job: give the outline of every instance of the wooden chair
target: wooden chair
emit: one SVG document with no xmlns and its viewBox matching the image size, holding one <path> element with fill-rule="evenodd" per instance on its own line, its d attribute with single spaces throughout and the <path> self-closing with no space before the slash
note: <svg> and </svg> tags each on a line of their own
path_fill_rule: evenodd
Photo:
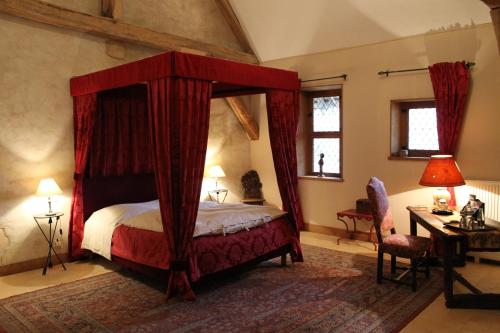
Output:
<svg viewBox="0 0 500 333">
<path fill-rule="evenodd" d="M 367 192 L 370 204 L 377 236 L 378 246 L 377 279 L 377 283 L 382 283 L 382 279 L 389 280 L 398 283 L 407 284 L 400 279 L 410 271 L 412 274 L 411 287 L 414 292 L 417 288 L 417 272 L 425 272 L 427 279 L 430 275 L 429 266 L 429 253 L 432 243 L 430 238 L 409 235 L 397 234 L 395 229 L 391 210 L 388 203 L 387 194 L 383 182 L 373 176 L 366 187 Z M 391 278 L 384 277 L 383 272 L 383 253 L 388 253 L 391 257 Z M 396 265 L 396 257 L 408 258 L 411 262 L 410 267 L 400 267 Z M 400 276 L 395 277 L 397 269 L 405 270 Z M 425 270 L 417 269 L 425 262 Z"/>
</svg>

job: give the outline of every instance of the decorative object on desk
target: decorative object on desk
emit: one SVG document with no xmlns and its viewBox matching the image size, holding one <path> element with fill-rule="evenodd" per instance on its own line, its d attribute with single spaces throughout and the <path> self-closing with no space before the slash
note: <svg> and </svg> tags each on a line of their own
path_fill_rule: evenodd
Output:
<svg viewBox="0 0 500 333">
<path fill-rule="evenodd" d="M 218 189 L 218 179 L 221 178 L 226 177 L 226 176 L 221 166 L 219 165 L 214 165 L 216 166 L 212 166 L 208 171 L 208 176 L 215 179 L 215 189 Z"/>
<path fill-rule="evenodd" d="M 448 208 L 450 200 L 454 202 L 454 186 L 458 186 L 465 185 L 465 182 L 455 161 L 452 155 L 432 155 L 420 180 L 419 184 L 425 186 L 438 187 L 433 195 L 434 203 L 433 213 L 439 215 L 451 215 L 453 211 Z M 448 187 L 448 189 L 442 188 L 444 187 Z M 450 194 L 449 188 L 452 192 Z"/>
<path fill-rule="evenodd" d="M 34 215 L 33 217 L 36 223 L 43 235 L 46 240 L 49 247 L 48 255 L 41 275 L 45 275 L 48 267 L 52 269 L 52 252 L 61 264 L 64 270 L 67 270 L 63 262 L 57 253 L 54 248 L 54 242 L 56 239 L 56 234 L 58 225 L 60 219 L 64 214 L 60 212 L 46 214 Z M 47 235 L 41 226 L 39 222 L 43 220 L 47 220 L 49 227 L 49 232 Z M 62 237 L 62 230 L 63 229 L 59 228 L 59 233 Z M 53 219 L 55 219 L 55 223 L 54 227 L 52 227 Z"/>
<path fill-rule="evenodd" d="M 46 178 L 41 180 L 38 186 L 36 194 L 40 196 L 48 197 L 48 202 L 49 210 L 46 216 L 54 216 L 57 214 L 53 212 L 52 211 L 52 205 L 51 196 L 59 194 L 63 193 L 62 192 L 60 188 L 57 184 L 53 178 Z"/>
<path fill-rule="evenodd" d="M 357 199 L 356 202 L 356 212 L 358 213 L 367 214 L 371 214 L 370 201 L 367 199 L 363 198 L 361 199 Z"/>
<path fill-rule="evenodd" d="M 258 199 L 263 200 L 262 190 L 262 184 L 259 177 L 258 173 L 254 170 L 250 170 L 242 176 L 241 181 L 244 192 L 244 199 Z"/>
<path fill-rule="evenodd" d="M 485 209 L 485 205 L 483 202 L 476 198 L 476 195 L 470 193 L 468 203 L 463 207 L 460 213 L 461 217 L 460 224 L 460 229 L 468 230 L 485 229 L 485 217 L 484 213 Z"/>
<path fill-rule="evenodd" d="M 323 167 L 324 163 L 323 158 L 324 158 L 324 154 L 322 152 L 320 155 L 320 158 L 318 162 L 319 168 L 319 172 L 318 177 L 324 177 Z"/>
</svg>

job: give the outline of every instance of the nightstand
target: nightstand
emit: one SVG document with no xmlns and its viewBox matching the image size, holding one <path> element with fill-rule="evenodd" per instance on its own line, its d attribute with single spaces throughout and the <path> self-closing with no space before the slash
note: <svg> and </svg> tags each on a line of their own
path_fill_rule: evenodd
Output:
<svg viewBox="0 0 500 333">
<path fill-rule="evenodd" d="M 252 205 L 258 205 L 262 206 L 264 204 L 265 200 L 266 199 L 260 198 L 250 198 L 248 199 L 242 199 L 241 202 L 245 204 Z"/>
<path fill-rule="evenodd" d="M 42 275 L 46 275 L 47 267 L 52 268 L 52 252 L 61 264 L 65 271 L 66 268 L 63 262 L 55 250 L 53 246 L 56 232 L 57 232 L 57 227 L 60 219 L 64 214 L 60 212 L 57 213 L 49 214 L 42 214 L 34 215 L 33 217 L 48 244 L 49 249 L 48 250 L 48 254 L 43 270 Z M 40 222 L 41 223 L 46 220 L 49 225 L 49 231 L 48 236 L 41 226 Z M 54 226 L 51 225 L 54 223 Z"/>
</svg>

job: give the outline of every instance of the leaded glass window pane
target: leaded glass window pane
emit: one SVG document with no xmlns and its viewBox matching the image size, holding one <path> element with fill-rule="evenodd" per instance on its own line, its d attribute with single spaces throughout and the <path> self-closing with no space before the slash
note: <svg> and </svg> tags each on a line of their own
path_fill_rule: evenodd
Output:
<svg viewBox="0 0 500 333">
<path fill-rule="evenodd" d="M 313 172 L 319 172 L 319 166 L 318 162 L 320 158 L 320 154 L 322 153 L 325 155 L 323 159 L 324 163 L 323 168 L 323 173 L 327 173 L 340 174 L 340 139 L 336 138 L 313 138 Z"/>
<path fill-rule="evenodd" d="M 411 150 L 439 150 L 437 127 L 436 108 L 419 108 L 417 109 L 409 109 L 409 118 L 408 123 L 409 127 L 408 138 L 408 148 Z"/>
<path fill-rule="evenodd" d="M 321 97 L 313 98 L 313 132 L 331 132 L 340 130 L 340 100 L 339 96 L 331 96 L 329 97 Z"/>
</svg>

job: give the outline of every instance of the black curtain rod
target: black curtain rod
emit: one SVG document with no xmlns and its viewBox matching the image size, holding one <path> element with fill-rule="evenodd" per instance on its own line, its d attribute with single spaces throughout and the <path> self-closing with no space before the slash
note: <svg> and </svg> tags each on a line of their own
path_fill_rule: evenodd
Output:
<svg viewBox="0 0 500 333">
<path fill-rule="evenodd" d="M 327 80 L 331 79 L 342 78 L 343 80 L 347 80 L 347 74 L 341 74 L 343 75 L 328 77 L 315 79 L 305 80 L 301 80 L 301 83 L 308 82 L 316 81 Z"/>
<path fill-rule="evenodd" d="M 391 70 L 381 71 L 377 73 L 377 74 L 381 76 L 385 75 L 386 77 L 390 76 L 388 75 L 394 73 L 408 72 L 419 71 L 423 71 L 428 70 L 428 67 L 423 67 L 425 68 L 408 69 L 400 70 Z M 467 62 L 465 66 L 469 69 L 475 65 L 475 63 L 473 62 Z"/>
</svg>

